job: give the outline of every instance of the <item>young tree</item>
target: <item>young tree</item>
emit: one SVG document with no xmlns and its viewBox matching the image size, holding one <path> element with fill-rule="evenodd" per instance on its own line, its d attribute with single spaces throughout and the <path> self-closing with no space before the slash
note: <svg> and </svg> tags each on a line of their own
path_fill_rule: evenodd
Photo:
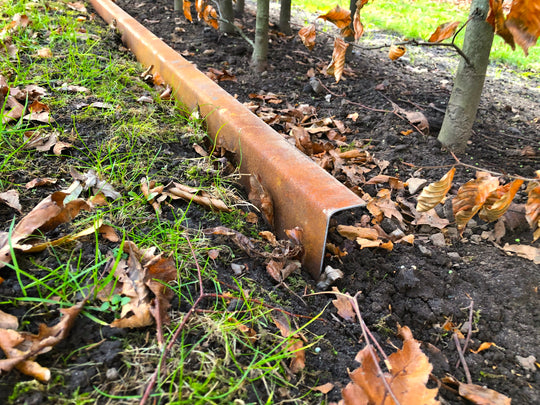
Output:
<svg viewBox="0 0 540 405">
<path fill-rule="evenodd" d="M 269 0 L 257 0 L 256 26 L 255 33 L 255 38 L 251 64 L 254 70 L 261 72 L 266 70 L 267 65 L 268 43 L 269 21 Z"/>
<path fill-rule="evenodd" d="M 473 0 L 470 7 L 470 19 L 467 25 L 465 33 L 463 51 L 469 60 L 470 64 L 461 58 L 453 84 L 453 89 L 449 100 L 438 140 L 446 147 L 456 152 L 463 152 L 470 137 L 473 124 L 475 120 L 485 79 L 494 34 L 493 29 L 486 20 L 490 9 L 488 0 Z"/>
<path fill-rule="evenodd" d="M 233 7 L 232 0 L 219 0 L 219 12 L 221 19 L 219 26 L 220 33 L 221 32 L 229 34 L 234 33 L 235 29 L 233 25 L 234 21 L 234 11 Z"/>
<path fill-rule="evenodd" d="M 292 0 L 280 0 L 280 12 L 279 27 L 281 31 L 287 35 L 292 34 L 290 23 L 291 13 L 291 6 Z"/>
<path fill-rule="evenodd" d="M 239 17 L 243 16 L 245 7 L 245 0 L 238 0 L 236 1 L 235 10 L 235 15 Z"/>
</svg>

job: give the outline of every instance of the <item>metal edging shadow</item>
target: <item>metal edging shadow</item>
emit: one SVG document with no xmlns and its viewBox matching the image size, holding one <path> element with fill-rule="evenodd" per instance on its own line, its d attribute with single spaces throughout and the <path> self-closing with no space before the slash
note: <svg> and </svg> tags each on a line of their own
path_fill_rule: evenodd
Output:
<svg viewBox="0 0 540 405">
<path fill-rule="evenodd" d="M 153 67 L 172 88 L 175 98 L 191 111 L 198 108 L 207 125 L 208 132 L 218 144 L 235 155 L 240 165 L 241 173 L 255 175 L 271 196 L 274 208 L 274 230 L 279 237 L 285 237 L 285 230 L 300 227 L 304 233 L 302 241 L 305 251 L 303 267 L 317 280 L 321 273 L 330 218 L 337 212 L 364 206 L 364 201 L 289 143 L 280 135 L 185 59 L 110 0 L 89 0 L 93 7 L 108 24 L 113 23 L 122 35 L 122 40 L 142 64 Z M 249 189 L 249 180 L 245 184 Z"/>
</svg>

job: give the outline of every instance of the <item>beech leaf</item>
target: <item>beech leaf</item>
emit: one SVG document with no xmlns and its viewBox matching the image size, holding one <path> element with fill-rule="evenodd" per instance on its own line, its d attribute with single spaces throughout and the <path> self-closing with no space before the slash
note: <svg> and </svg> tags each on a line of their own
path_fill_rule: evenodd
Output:
<svg viewBox="0 0 540 405">
<path fill-rule="evenodd" d="M 309 25 L 304 27 L 299 30 L 298 34 L 302 41 L 305 46 L 311 51 L 314 47 L 315 46 L 316 32 L 315 26 L 312 24 Z"/>
<path fill-rule="evenodd" d="M 530 182 L 527 188 L 528 192 L 528 198 L 527 202 L 525 206 L 525 213 L 526 219 L 532 229 L 536 230 L 534 234 L 534 241 L 540 237 L 540 183 L 536 182 Z"/>
<path fill-rule="evenodd" d="M 428 42 L 440 42 L 454 35 L 454 31 L 455 32 L 460 23 L 458 20 L 454 22 L 447 22 L 442 24 L 438 26 L 434 33 L 432 34 L 428 40 Z"/>
<path fill-rule="evenodd" d="M 327 73 L 335 76 L 336 82 L 339 82 L 342 76 L 344 68 L 346 53 L 349 44 L 342 39 L 338 37 L 335 40 L 331 63 L 327 68 Z"/>
<path fill-rule="evenodd" d="M 348 293 L 344 295 L 340 293 L 336 287 L 332 287 L 332 291 L 336 294 L 336 299 L 331 301 L 338 311 L 338 315 L 344 319 L 351 322 L 355 321 L 356 314 L 353 308 L 351 301 L 352 297 Z"/>
<path fill-rule="evenodd" d="M 328 21 L 334 24 L 339 28 L 342 29 L 346 27 L 351 23 L 350 10 L 343 8 L 338 5 L 334 8 L 325 14 L 320 15 L 316 18 L 318 18 Z"/>
<path fill-rule="evenodd" d="M 509 208 L 515 195 L 523 183 L 522 179 L 517 179 L 510 183 L 504 186 L 500 186 L 489 194 L 479 213 L 479 217 L 486 222 L 493 222 L 502 216 Z"/>
<path fill-rule="evenodd" d="M 354 37 L 355 41 L 358 41 L 363 34 L 364 32 L 364 27 L 361 21 L 360 16 L 360 12 L 363 7 L 370 0 L 358 0 L 356 4 L 356 9 L 355 14 L 353 20 L 354 33 Z"/>
<path fill-rule="evenodd" d="M 183 12 L 185 17 L 188 21 L 192 22 L 191 7 L 191 2 L 187 0 L 183 0 Z"/>
<path fill-rule="evenodd" d="M 375 361 L 379 361 L 372 345 L 368 345 L 358 353 L 356 360 L 362 363 L 360 367 L 350 373 L 351 381 L 342 392 L 345 405 L 370 404 L 380 404 L 393 403 L 385 387 L 389 386 L 396 399 L 402 404 L 412 404 L 435 405 L 440 403 L 435 399 L 439 389 L 428 389 L 426 386 L 432 367 L 427 357 L 420 349 L 420 343 L 414 339 L 409 328 L 405 326 L 399 329 L 400 336 L 404 339 L 403 348 L 392 354 L 388 358 L 389 371 L 381 375 Z M 383 382 L 382 378 L 386 379 L 386 386 Z"/>
<path fill-rule="evenodd" d="M 524 51 L 527 56 L 528 54 L 528 48 L 536 44 L 537 40 L 540 35 L 540 2 L 537 0 L 513 0 L 510 11 L 507 17 L 506 26 L 513 36 L 515 41 Z"/>
<path fill-rule="evenodd" d="M 439 181 L 431 183 L 426 187 L 422 191 L 418 197 L 416 209 L 419 212 L 425 212 L 430 210 L 440 203 L 444 198 L 452 186 L 452 182 L 456 169 L 454 167 L 448 171 Z"/>
</svg>

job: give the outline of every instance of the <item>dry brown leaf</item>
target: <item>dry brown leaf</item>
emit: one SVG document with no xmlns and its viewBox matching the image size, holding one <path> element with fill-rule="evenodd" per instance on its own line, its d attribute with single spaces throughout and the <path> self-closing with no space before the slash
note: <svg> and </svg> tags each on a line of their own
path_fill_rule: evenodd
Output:
<svg viewBox="0 0 540 405">
<path fill-rule="evenodd" d="M 18 318 L 1 310 L 0 310 L 0 329 L 13 329 L 15 330 L 19 327 Z"/>
<path fill-rule="evenodd" d="M 53 152 L 56 156 L 60 156 L 62 153 L 62 152 L 64 149 L 73 147 L 73 145 L 71 143 L 65 142 L 60 141 L 55 144 L 53 148 Z"/>
<path fill-rule="evenodd" d="M 452 185 L 452 181 L 455 173 L 455 167 L 453 167 L 438 181 L 430 184 L 424 188 L 418 197 L 417 202 L 416 210 L 419 212 L 425 212 L 430 210 L 440 203 L 444 198 L 450 189 Z"/>
<path fill-rule="evenodd" d="M 528 54 L 528 48 L 536 44 L 537 40 L 540 35 L 540 3 L 536 0 L 513 0 L 510 12 L 508 15 L 506 22 L 506 26 L 513 36 L 515 41 L 524 51 L 527 56 Z"/>
<path fill-rule="evenodd" d="M 316 18 L 318 18 L 328 21 L 334 24 L 339 28 L 342 29 L 346 27 L 351 23 L 350 10 L 343 8 L 338 5 L 334 8 L 325 14 L 320 15 Z"/>
<path fill-rule="evenodd" d="M 510 45 L 515 50 L 515 43 L 514 38 L 512 34 L 508 29 L 506 25 L 505 17 L 503 7 L 504 0 L 489 0 L 490 8 L 488 16 L 486 20 L 489 23 L 493 26 L 495 34 L 496 34 L 502 37 L 506 43 Z"/>
<path fill-rule="evenodd" d="M 429 134 L 429 123 L 426 117 L 422 112 L 416 111 L 409 111 L 404 109 L 400 107 L 396 104 L 392 103 L 395 114 L 400 114 L 405 116 L 408 121 L 424 134 Z"/>
<path fill-rule="evenodd" d="M 406 52 L 406 50 L 405 46 L 401 45 L 391 45 L 389 49 L 388 56 L 391 60 L 396 60 L 403 56 Z"/>
<path fill-rule="evenodd" d="M 363 7 L 370 0 L 358 0 L 356 3 L 356 9 L 353 21 L 354 33 L 354 37 L 355 41 L 358 41 L 363 34 L 364 32 L 364 28 L 360 18 L 360 12 Z"/>
<path fill-rule="evenodd" d="M 395 202 L 391 200 L 391 194 L 390 190 L 386 189 L 382 189 L 377 193 L 377 197 L 373 198 L 368 202 L 366 207 L 370 213 L 374 216 L 374 220 L 376 223 L 380 223 L 384 217 L 397 219 L 404 229 L 405 227 L 402 215 L 399 211 Z"/>
<path fill-rule="evenodd" d="M 87 10 L 85 6 L 80 2 L 68 2 L 67 5 L 67 7 L 73 10 L 77 11 L 81 13 L 87 13 Z"/>
<path fill-rule="evenodd" d="M 331 63 L 326 70 L 327 74 L 334 75 L 336 82 L 339 82 L 342 76 L 344 68 L 345 63 L 346 51 L 349 45 L 349 44 L 342 39 L 337 36 L 334 43 L 334 46 Z"/>
<path fill-rule="evenodd" d="M 313 387 L 313 391 L 317 391 L 323 393 L 321 394 L 326 394 L 332 390 L 335 386 L 335 385 L 329 382 L 329 383 L 324 384 L 319 386 Z"/>
<path fill-rule="evenodd" d="M 53 55 L 51 49 L 49 48 L 42 48 L 37 51 L 37 55 L 41 58 L 52 58 Z"/>
<path fill-rule="evenodd" d="M 483 342 L 479 347 L 477 350 L 470 350 L 471 352 L 476 354 L 480 352 L 490 348 L 492 346 L 496 344 L 492 342 Z"/>
<path fill-rule="evenodd" d="M 342 236 L 348 238 L 346 239 L 355 240 L 358 238 L 362 238 L 372 240 L 378 240 L 379 235 L 376 229 L 370 228 L 353 226 L 345 225 L 337 225 L 337 232 Z"/>
<path fill-rule="evenodd" d="M 10 240 L 13 247 L 21 241 L 29 236 L 35 231 L 39 229 L 45 232 L 53 229 L 62 223 L 69 222 L 78 214 L 81 209 L 90 210 L 90 206 L 83 200 L 78 199 L 71 201 L 64 205 L 63 201 L 67 194 L 62 192 L 55 192 L 50 196 L 41 201 L 33 210 L 20 220 L 13 230 Z M 0 245 L 0 269 L 11 261 L 11 257 L 10 246 L 7 239 Z"/>
<path fill-rule="evenodd" d="M 311 24 L 303 27 L 299 30 L 298 34 L 301 39 L 303 43 L 310 51 L 314 49 L 316 37 L 316 32 L 315 25 Z"/>
<path fill-rule="evenodd" d="M 202 190 L 198 190 L 175 182 L 174 185 L 163 192 L 173 198 L 181 198 L 187 201 L 192 201 L 204 207 L 214 211 L 230 212 L 230 208 L 220 199 L 214 197 Z"/>
<path fill-rule="evenodd" d="M 2 122 L 3 124 L 7 123 L 11 121 L 20 119 L 23 115 L 24 111 L 24 106 L 17 101 L 13 96 L 9 96 L 5 103 L 4 113 L 2 116 Z"/>
<path fill-rule="evenodd" d="M 145 280 L 146 286 L 154 293 L 155 297 L 151 304 L 151 314 L 157 319 L 158 312 L 163 323 L 168 323 L 169 319 L 168 310 L 170 306 L 170 302 L 174 295 L 174 291 L 169 287 L 170 283 L 177 281 L 180 283 L 178 271 L 174 259 L 170 257 L 165 257 L 158 255 L 145 264 L 144 268 Z"/>
<path fill-rule="evenodd" d="M 381 240 L 371 240 L 363 238 L 357 238 L 356 241 L 357 243 L 360 247 L 360 249 L 367 248 L 382 248 L 386 250 L 391 251 L 393 250 L 393 243 L 392 241 L 384 242 Z"/>
<path fill-rule="evenodd" d="M 36 178 L 27 183 L 26 183 L 25 187 L 26 189 L 30 189 L 36 187 L 46 186 L 49 185 L 56 184 L 57 180 L 58 179 L 50 178 Z"/>
<path fill-rule="evenodd" d="M 305 353 L 302 340 L 298 339 L 298 335 L 293 333 L 290 326 L 290 323 L 286 315 L 282 312 L 274 311 L 272 318 L 275 324 L 280 331 L 281 335 L 285 338 L 291 337 L 289 346 L 287 351 L 294 352 L 294 357 L 292 357 L 289 367 L 293 373 L 297 373 L 301 371 L 305 368 Z"/>
<path fill-rule="evenodd" d="M 370 404 L 389 404 L 393 403 L 382 380 L 384 378 L 398 401 L 402 404 L 412 404 L 435 405 L 440 403 L 435 399 L 438 389 L 427 389 L 426 386 L 432 367 L 427 357 L 420 349 L 420 343 L 414 339 L 408 327 L 401 327 L 399 333 L 404 340 L 403 348 L 392 354 L 388 357 L 389 371 L 380 376 L 374 357 L 378 363 L 378 359 L 372 345 L 367 346 L 359 352 L 356 358 L 362 365 L 350 374 L 351 382 L 342 392 L 345 405 Z"/>
<path fill-rule="evenodd" d="M 191 2 L 187 0 L 183 0 L 183 12 L 186 19 L 191 22 L 194 20 L 192 20 L 191 9 Z"/>
<path fill-rule="evenodd" d="M 440 380 L 446 384 L 458 387 L 459 395 L 468 400 L 472 403 L 478 405 L 511 405 L 511 399 L 491 389 L 473 384 L 462 383 L 453 377 L 444 377 Z"/>
<path fill-rule="evenodd" d="M 533 247 L 528 245 L 518 245 L 506 243 L 502 249 L 507 252 L 516 254 L 521 257 L 532 261 L 536 264 L 540 264 L 540 248 Z"/>
<path fill-rule="evenodd" d="M 522 179 L 517 179 L 512 182 L 504 186 L 500 186 L 489 194 L 479 213 L 479 217 L 486 222 L 493 222 L 502 216 L 509 208 L 517 192 L 523 183 Z"/>
<path fill-rule="evenodd" d="M 488 173 L 479 171 L 477 174 L 477 178 L 469 181 L 460 187 L 456 196 L 453 200 L 453 210 L 458 230 L 463 231 L 465 228 L 469 220 L 481 209 L 490 193 L 498 188 L 499 182 L 498 178 L 492 176 Z"/>
<path fill-rule="evenodd" d="M 262 184 L 261 181 L 260 176 L 256 175 L 252 175 L 250 178 L 250 190 L 248 195 L 248 199 L 262 212 L 264 218 L 269 225 L 273 227 L 274 223 L 274 208 L 272 196 L 270 194 Z"/>
<path fill-rule="evenodd" d="M 356 314 L 352 305 L 351 300 L 353 299 L 348 293 L 344 294 L 340 293 L 337 287 L 332 287 L 332 291 L 336 294 L 336 299 L 331 301 L 338 311 L 338 315 L 347 321 L 354 322 L 356 318 Z"/>
<path fill-rule="evenodd" d="M 414 225 L 428 225 L 435 228 L 442 229 L 446 227 L 451 222 L 446 219 L 440 218 L 436 211 L 433 208 L 428 211 L 424 212 L 418 212 L 415 214 L 415 218 L 413 222 Z"/>
<path fill-rule="evenodd" d="M 536 231 L 534 235 L 534 241 L 540 237 L 540 183 L 536 182 L 530 182 L 527 188 L 528 196 L 527 202 L 525 206 L 525 211 L 526 219 L 531 228 Z"/>
<path fill-rule="evenodd" d="M 203 11 L 202 15 L 202 19 L 210 26 L 216 30 L 220 29 L 219 28 L 219 25 L 218 16 L 216 11 L 213 6 L 207 5 L 206 6 Z"/>
<path fill-rule="evenodd" d="M 4 203 L 10 207 L 20 212 L 22 212 L 22 207 L 20 203 L 19 202 L 19 194 L 17 190 L 10 190 L 0 193 L 0 202 Z"/>
<path fill-rule="evenodd" d="M 428 40 L 428 42 L 440 42 L 454 35 L 455 32 L 460 23 L 458 20 L 454 22 L 447 22 L 442 24 L 438 26 L 434 33 L 432 34 Z"/>
</svg>

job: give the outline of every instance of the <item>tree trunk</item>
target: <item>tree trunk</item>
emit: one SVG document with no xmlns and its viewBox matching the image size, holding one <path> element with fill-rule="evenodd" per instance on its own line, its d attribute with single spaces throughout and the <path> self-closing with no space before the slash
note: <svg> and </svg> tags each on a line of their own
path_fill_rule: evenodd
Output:
<svg viewBox="0 0 540 405">
<path fill-rule="evenodd" d="M 237 0 L 236 2 L 235 11 L 235 15 L 238 17 L 242 17 L 244 13 L 245 5 L 245 0 Z"/>
<path fill-rule="evenodd" d="M 256 26 L 254 46 L 251 63 L 254 70 L 260 72 L 266 70 L 267 65 L 268 43 L 269 21 L 269 0 L 257 0 Z"/>
<path fill-rule="evenodd" d="M 352 21 L 351 20 L 350 27 L 353 32 L 353 36 L 349 36 L 345 37 L 345 41 L 348 43 L 353 43 L 354 41 L 354 29 L 353 25 L 354 17 L 355 11 L 356 13 L 357 5 L 356 7 L 357 0 L 350 0 L 350 13 Z M 354 46 L 349 46 L 346 51 L 346 59 L 350 59 L 352 57 L 353 47 Z"/>
<path fill-rule="evenodd" d="M 452 93 L 447 107 L 446 112 L 438 139 L 444 146 L 451 150 L 459 153 L 464 151 L 471 134 L 473 124 L 475 120 L 487 69 L 494 34 L 492 26 L 485 21 L 489 10 L 489 0 L 473 0 L 470 9 L 470 20 L 466 28 L 463 51 L 470 61 L 470 66 L 462 57 L 454 80 Z"/>
<path fill-rule="evenodd" d="M 234 33 L 235 29 L 233 25 L 234 21 L 234 11 L 233 7 L 232 0 L 219 0 L 219 7 L 220 15 L 221 19 L 227 21 L 220 21 L 219 28 L 220 32 L 229 34 Z"/>
<path fill-rule="evenodd" d="M 179 11 L 183 9 L 183 2 L 180 0 L 174 0 L 174 11 Z"/>
<path fill-rule="evenodd" d="M 292 33 L 290 24 L 291 12 L 291 6 L 292 0 L 280 0 L 280 12 L 279 27 L 282 32 L 287 35 L 291 35 Z"/>
</svg>

